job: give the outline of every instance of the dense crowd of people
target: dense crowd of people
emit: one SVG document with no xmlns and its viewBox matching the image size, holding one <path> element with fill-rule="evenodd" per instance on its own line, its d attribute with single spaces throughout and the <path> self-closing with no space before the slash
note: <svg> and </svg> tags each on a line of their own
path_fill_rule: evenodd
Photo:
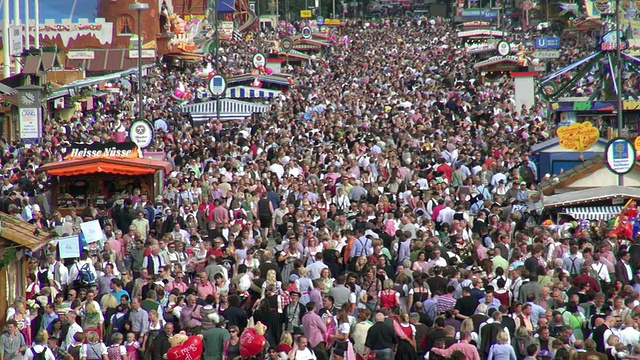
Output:
<svg viewBox="0 0 640 360">
<path fill-rule="evenodd" d="M 638 246 L 631 240 L 558 226 L 540 214 L 539 199 L 528 195 L 537 190 L 539 176 L 529 147 L 554 135 L 542 102 L 531 108 L 515 108 L 513 85 L 507 75 L 487 80 L 472 68 L 474 57 L 466 54 L 450 20 L 400 17 L 368 22 L 349 22 L 325 53 L 315 55 L 306 63 L 284 69 L 296 79 L 290 90 L 274 101 L 267 116 L 231 122 L 190 123 L 171 94 L 180 81 L 195 93 L 206 86 L 195 69 L 155 68 L 144 81 L 144 114 L 157 128 L 154 150 L 164 151 L 173 166 L 162 195 L 155 198 L 137 189 L 115 195 L 107 202 L 64 217 L 52 205 L 50 179 L 36 169 L 44 163 L 61 160 L 67 143 L 116 141 L 135 115 L 135 96 L 124 88 L 90 111 L 78 112 L 71 120 L 49 119 L 42 144 L 28 148 L 2 142 L 4 183 L 1 210 L 46 229 L 71 223 L 71 234 L 77 234 L 82 221 L 99 220 L 105 240 L 87 245 L 79 259 L 60 259 L 54 240 L 45 250 L 32 254 L 24 296 L 17 298 L 8 313 L 6 330 L 0 337 L 1 359 L 161 360 L 170 347 L 169 338 L 180 331 L 204 335 L 204 360 L 240 359 L 240 334 L 258 320 L 268 326 L 263 359 L 518 359 L 617 359 L 640 358 L 640 315 L 637 264 Z M 250 72 L 253 52 L 268 52 L 278 33 L 264 30 L 248 41 L 226 43 L 219 55 L 220 73 L 232 75 Z M 580 57 L 578 39 L 564 34 L 562 40 L 577 45 L 565 48 L 559 65 Z M 513 43 L 536 35 L 536 29 L 508 35 Z"/>
</svg>

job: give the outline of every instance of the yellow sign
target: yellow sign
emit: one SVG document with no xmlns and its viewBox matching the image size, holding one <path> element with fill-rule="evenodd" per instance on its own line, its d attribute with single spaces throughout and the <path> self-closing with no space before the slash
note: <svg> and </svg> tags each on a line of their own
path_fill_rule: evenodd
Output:
<svg viewBox="0 0 640 360">
<path fill-rule="evenodd" d="M 312 11 L 310 10 L 300 10 L 300 17 L 303 18 L 311 18 L 312 16 Z"/>
<path fill-rule="evenodd" d="M 574 123 L 569 126 L 562 126 L 557 129 L 557 134 L 560 139 L 560 146 L 566 149 L 577 151 L 583 151 L 589 149 L 594 143 L 598 141 L 600 134 L 598 128 L 593 127 L 589 121 L 581 123 Z"/>
<path fill-rule="evenodd" d="M 341 25 L 341 20 L 339 19 L 325 19 L 325 21 L 324 25 L 327 26 L 332 26 Z"/>
<path fill-rule="evenodd" d="M 636 138 L 634 142 L 634 147 L 637 152 L 640 152 L 640 136 L 636 137 Z"/>
</svg>

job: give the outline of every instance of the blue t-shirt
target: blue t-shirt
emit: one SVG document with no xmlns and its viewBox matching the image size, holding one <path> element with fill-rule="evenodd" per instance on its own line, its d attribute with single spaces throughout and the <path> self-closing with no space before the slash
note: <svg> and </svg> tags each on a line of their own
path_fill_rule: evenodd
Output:
<svg viewBox="0 0 640 360">
<path fill-rule="evenodd" d="M 116 292 L 112 291 L 111 294 L 112 295 L 115 297 L 119 304 L 120 302 L 121 304 L 121 298 L 123 295 L 127 295 L 129 298 L 130 301 L 131 299 L 131 298 L 129 294 L 126 290 L 122 289 L 121 290 Z"/>
</svg>

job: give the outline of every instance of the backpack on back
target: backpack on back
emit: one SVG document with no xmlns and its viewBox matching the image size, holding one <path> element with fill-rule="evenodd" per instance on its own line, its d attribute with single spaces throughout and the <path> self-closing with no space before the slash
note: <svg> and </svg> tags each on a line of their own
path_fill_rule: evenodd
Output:
<svg viewBox="0 0 640 360">
<path fill-rule="evenodd" d="M 46 356 L 45 355 L 47 349 L 46 347 L 42 347 L 44 348 L 39 353 L 35 351 L 35 350 L 33 347 L 29 350 L 32 352 L 33 356 L 33 360 L 46 360 Z"/>
<path fill-rule="evenodd" d="M 80 283 L 80 285 L 86 286 L 87 285 L 94 284 L 96 279 L 95 280 L 95 276 L 91 271 L 89 263 L 85 263 L 79 270 L 78 276 L 76 280 L 76 281 Z"/>
</svg>

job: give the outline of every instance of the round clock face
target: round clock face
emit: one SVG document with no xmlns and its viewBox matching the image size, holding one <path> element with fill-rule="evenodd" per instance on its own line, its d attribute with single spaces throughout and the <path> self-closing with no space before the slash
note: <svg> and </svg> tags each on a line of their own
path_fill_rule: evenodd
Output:
<svg viewBox="0 0 640 360">
<path fill-rule="evenodd" d="M 21 99 L 22 103 L 26 105 L 31 105 L 35 104 L 36 97 L 34 93 L 32 92 L 26 92 L 22 94 Z"/>
</svg>

